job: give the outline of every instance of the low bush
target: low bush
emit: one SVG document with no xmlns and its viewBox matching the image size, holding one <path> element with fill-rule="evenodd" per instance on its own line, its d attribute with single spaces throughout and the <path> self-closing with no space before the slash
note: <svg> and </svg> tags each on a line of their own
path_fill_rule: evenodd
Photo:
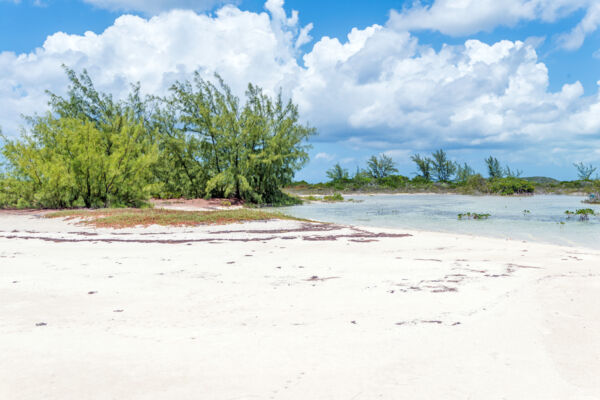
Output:
<svg viewBox="0 0 600 400">
<path fill-rule="evenodd" d="M 335 193 L 332 195 L 328 195 L 323 197 L 323 201 L 328 202 L 343 202 L 344 200 L 343 196 L 339 193 Z"/>
<path fill-rule="evenodd" d="M 589 208 L 585 208 L 587 209 L 577 209 L 575 212 L 567 210 L 565 213 L 566 214 L 568 219 L 570 219 L 573 217 L 579 217 L 580 222 L 581 221 L 588 221 L 590 216 L 595 216 L 596 214 L 594 210 Z"/>
<path fill-rule="evenodd" d="M 400 175 L 392 175 L 381 178 L 378 178 L 376 181 L 378 185 L 389 188 L 394 189 L 403 188 L 408 185 L 410 181 L 407 177 Z"/>
<path fill-rule="evenodd" d="M 504 195 L 512 195 L 517 194 L 521 195 L 526 194 L 533 194 L 535 189 L 533 184 L 525 180 L 518 178 L 500 178 L 491 180 L 489 185 L 489 189 L 491 193 L 499 194 Z"/>
</svg>

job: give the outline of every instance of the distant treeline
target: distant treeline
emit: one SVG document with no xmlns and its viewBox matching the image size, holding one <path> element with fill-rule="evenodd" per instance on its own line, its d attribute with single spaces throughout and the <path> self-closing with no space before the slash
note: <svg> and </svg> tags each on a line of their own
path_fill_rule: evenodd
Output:
<svg viewBox="0 0 600 400">
<path fill-rule="evenodd" d="M 224 81 L 217 75 L 215 85 L 196 73 L 191 81 L 175 82 L 166 97 L 142 97 L 139 84 L 134 85 L 127 100 L 115 100 L 112 95 L 98 92 L 86 71 L 80 74 L 66 68 L 70 84 L 65 98 L 49 92 L 50 113 L 26 117 L 26 127 L 19 138 L 2 137 L 0 152 L 5 163 L 0 167 L 0 207 L 31 207 L 54 208 L 122 206 L 138 206 L 151 196 L 162 198 L 193 197 L 232 197 L 255 203 L 279 203 L 291 200 L 279 189 L 292 181 L 294 175 L 308 160 L 308 139 L 316 130 L 299 122 L 298 108 L 290 101 L 284 101 L 281 94 L 272 99 L 256 86 L 249 84 L 244 102 L 234 95 Z"/>
<path fill-rule="evenodd" d="M 501 165 L 498 159 L 491 156 L 485 159 L 487 170 L 487 178 L 478 173 L 466 163 L 458 163 L 450 160 L 446 152 L 441 149 L 428 156 L 414 155 L 410 157 L 418 171 L 412 179 L 399 174 L 393 159 L 385 154 L 371 157 L 364 168 L 358 167 L 352 175 L 338 163 L 326 172 L 329 181 L 325 183 L 311 184 L 304 182 L 297 182 L 290 187 L 297 190 L 320 191 L 390 191 L 413 192 L 426 191 L 512 195 L 517 194 L 532 194 L 536 190 L 544 192 L 570 192 L 581 191 L 589 193 L 600 191 L 600 180 L 591 178 L 597 168 L 582 163 L 574 164 L 578 174 L 578 181 L 562 182 L 545 177 L 522 178 L 522 171 Z"/>
</svg>

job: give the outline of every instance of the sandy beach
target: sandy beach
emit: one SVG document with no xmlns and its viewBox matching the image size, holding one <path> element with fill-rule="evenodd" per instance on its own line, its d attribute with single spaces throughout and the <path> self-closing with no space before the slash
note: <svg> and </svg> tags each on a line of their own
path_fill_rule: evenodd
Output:
<svg viewBox="0 0 600 400">
<path fill-rule="evenodd" d="M 91 228 L 62 220 L 42 218 L 35 213 L 3 213 L 0 222 L 0 399 L 14 400 L 127 399 L 349 399 L 600 399 L 600 251 L 453 234 L 351 227 L 292 221 L 274 221 L 188 228 L 153 227 L 115 230 Z"/>
</svg>

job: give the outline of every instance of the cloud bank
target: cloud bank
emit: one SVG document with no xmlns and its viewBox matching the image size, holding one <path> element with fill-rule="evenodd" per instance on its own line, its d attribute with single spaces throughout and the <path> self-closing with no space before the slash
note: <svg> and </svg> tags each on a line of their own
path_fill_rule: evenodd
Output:
<svg viewBox="0 0 600 400">
<path fill-rule="evenodd" d="M 60 93 L 67 83 L 60 64 L 79 70 L 86 68 L 100 89 L 122 96 L 130 89 L 127 83 L 141 81 L 144 91 L 163 94 L 175 80 L 188 78 L 197 69 L 209 78 L 216 71 L 242 96 L 248 82 L 256 83 L 274 94 L 280 88 L 299 105 L 304 118 L 320 130 L 318 141 L 344 143 L 357 148 L 400 153 L 443 147 L 457 150 L 505 148 L 530 160 L 566 157 L 580 151 L 584 161 L 588 146 L 597 145 L 600 137 L 600 96 L 584 96 L 582 85 L 576 80 L 555 93 L 548 90 L 548 69 L 539 60 L 534 45 L 519 41 L 501 41 L 489 44 L 470 39 L 458 46 L 444 46 L 438 51 L 421 43 L 411 33 L 399 28 L 393 14 L 388 24 L 352 30 L 345 41 L 324 37 L 303 53 L 299 49 L 310 41 L 310 25 L 300 26 L 298 12 L 285 13 L 282 0 L 269 0 L 263 13 L 246 12 L 228 4 L 211 16 L 176 9 L 148 19 L 129 15 L 118 18 L 113 25 L 100 34 L 69 35 L 60 32 L 48 37 L 43 46 L 28 54 L 0 53 L 0 123 L 8 136 L 17 133 L 20 114 L 31 114 L 45 109 L 45 89 Z M 546 10 L 547 18 L 553 17 L 552 10 Z"/>
<path fill-rule="evenodd" d="M 569 50 L 575 50 L 581 47 L 586 36 L 597 30 L 600 25 L 600 3 L 596 0 L 459 0 L 436 0 L 430 5 L 423 5 L 418 2 L 411 7 L 398 11 L 392 11 L 389 23 L 392 28 L 409 31 L 426 30 L 438 31 L 444 34 L 454 36 L 464 36 L 481 32 L 490 32 L 500 26 L 513 27 L 519 23 L 537 20 L 547 23 L 551 23 L 568 16 L 579 10 L 585 10 L 585 16 L 577 26 L 570 32 L 563 34 L 559 39 L 559 45 L 563 48 Z"/>
</svg>

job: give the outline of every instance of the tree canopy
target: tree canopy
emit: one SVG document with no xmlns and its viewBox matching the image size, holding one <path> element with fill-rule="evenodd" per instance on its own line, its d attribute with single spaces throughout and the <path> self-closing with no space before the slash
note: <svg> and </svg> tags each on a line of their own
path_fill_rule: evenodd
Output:
<svg viewBox="0 0 600 400">
<path fill-rule="evenodd" d="M 374 155 L 368 160 L 367 165 L 367 169 L 370 176 L 375 179 L 387 177 L 395 173 L 398 173 L 398 169 L 396 168 L 392 158 L 384 154 L 382 154 L 378 157 Z"/>
<path fill-rule="evenodd" d="M 348 170 L 344 168 L 338 163 L 336 163 L 332 168 L 326 171 L 326 174 L 330 180 L 334 182 L 341 181 L 347 179 L 349 179 L 349 174 Z"/>
<path fill-rule="evenodd" d="M 250 83 L 243 103 L 217 74 L 213 84 L 196 73 L 192 80 L 174 83 L 166 97 L 142 97 L 139 84 L 132 86 L 128 99 L 116 101 L 112 95 L 98 92 L 87 72 L 79 74 L 65 67 L 71 85 L 64 97 L 49 92 L 50 113 L 26 118 L 27 127 L 17 139 L 4 138 L 0 151 L 5 160 L 4 174 L 0 176 L 0 206 L 45 207 L 61 208 L 82 206 L 91 207 L 140 204 L 149 197 L 233 197 L 256 203 L 278 203 L 286 198 L 279 188 L 291 182 L 295 174 L 308 160 L 308 138 L 316 133 L 315 129 L 301 123 L 297 106 L 290 101 L 284 101 L 281 92 L 273 98 L 264 93 L 262 89 Z"/>
</svg>

